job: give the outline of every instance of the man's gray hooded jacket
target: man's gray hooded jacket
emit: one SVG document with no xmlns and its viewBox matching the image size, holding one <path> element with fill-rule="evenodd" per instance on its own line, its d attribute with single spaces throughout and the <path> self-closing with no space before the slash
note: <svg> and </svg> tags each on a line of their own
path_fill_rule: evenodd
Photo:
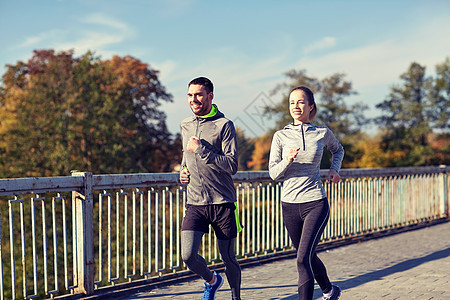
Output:
<svg viewBox="0 0 450 300">
<path fill-rule="evenodd" d="M 236 132 L 232 121 L 226 119 L 223 113 L 218 110 L 214 116 L 208 117 L 191 116 L 183 120 L 180 125 L 181 129 L 183 148 L 183 157 L 181 167 L 187 167 L 190 173 L 190 181 L 187 187 L 187 204 L 198 205 L 202 205 L 232 203 L 236 201 L 236 193 L 232 178 L 232 175 L 236 173 L 238 168 L 238 152 Z M 191 136 L 196 136 L 201 140 L 201 144 L 194 153 L 186 150 L 187 144 Z"/>
</svg>

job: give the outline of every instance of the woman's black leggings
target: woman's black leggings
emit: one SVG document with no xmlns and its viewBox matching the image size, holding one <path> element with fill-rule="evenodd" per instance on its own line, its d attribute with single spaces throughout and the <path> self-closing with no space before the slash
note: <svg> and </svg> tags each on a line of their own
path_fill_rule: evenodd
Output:
<svg viewBox="0 0 450 300">
<path fill-rule="evenodd" d="M 331 291 L 332 286 L 327 275 L 326 268 L 316 253 L 316 247 L 327 223 L 329 216 L 329 205 L 326 197 L 320 200 L 303 203 L 290 203 L 282 202 L 282 212 L 285 225 L 293 244 L 297 250 L 297 267 L 299 276 L 298 281 L 298 289 L 299 299 L 313 299 L 314 287 L 314 278 L 324 293 Z"/>
</svg>

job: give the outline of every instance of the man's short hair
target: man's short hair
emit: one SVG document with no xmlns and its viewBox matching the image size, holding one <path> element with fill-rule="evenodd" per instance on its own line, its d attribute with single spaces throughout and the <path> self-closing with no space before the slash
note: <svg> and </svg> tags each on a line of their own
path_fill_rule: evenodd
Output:
<svg viewBox="0 0 450 300">
<path fill-rule="evenodd" d="M 199 77 L 194 79 L 189 82 L 188 87 L 193 84 L 196 85 L 201 85 L 205 88 L 207 93 L 209 94 L 209 93 L 213 92 L 214 86 L 213 88 L 213 84 L 208 78 L 204 77 Z"/>
</svg>

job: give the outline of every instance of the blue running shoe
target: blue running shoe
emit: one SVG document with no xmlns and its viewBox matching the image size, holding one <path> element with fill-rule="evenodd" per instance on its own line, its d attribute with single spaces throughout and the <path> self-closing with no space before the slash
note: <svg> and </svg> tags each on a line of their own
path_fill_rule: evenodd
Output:
<svg viewBox="0 0 450 300">
<path fill-rule="evenodd" d="M 215 299 L 215 295 L 218 289 L 222 286 L 224 281 L 223 277 L 218 274 L 215 271 L 214 273 L 216 277 L 216 282 L 212 285 L 209 284 L 205 282 L 205 287 L 203 297 L 202 296 L 201 300 L 213 300 Z"/>
</svg>

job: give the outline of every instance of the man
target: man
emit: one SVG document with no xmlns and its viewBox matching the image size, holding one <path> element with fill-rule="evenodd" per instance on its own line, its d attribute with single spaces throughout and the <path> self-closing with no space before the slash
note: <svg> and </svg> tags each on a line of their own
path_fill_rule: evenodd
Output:
<svg viewBox="0 0 450 300">
<path fill-rule="evenodd" d="M 191 81 L 188 86 L 188 101 L 194 115 L 183 120 L 180 125 L 181 129 L 183 149 L 182 169 L 180 173 L 180 183 L 187 184 L 187 200 L 185 216 L 183 220 L 181 237 L 182 245 L 182 256 L 183 260 L 190 270 L 202 277 L 205 281 L 205 289 L 202 299 L 213 300 L 217 291 L 223 284 L 223 277 L 208 269 L 205 259 L 198 254 L 203 234 L 207 233 L 211 224 L 217 237 L 220 254 L 226 268 L 225 272 L 232 292 L 232 299 L 240 299 L 241 270 L 235 255 L 234 247 L 237 230 L 235 211 L 236 193 L 231 175 L 237 173 L 238 163 L 238 154 L 236 133 L 232 121 L 228 120 L 212 101 L 214 97 L 212 81 L 204 77 L 199 77 Z"/>
</svg>

